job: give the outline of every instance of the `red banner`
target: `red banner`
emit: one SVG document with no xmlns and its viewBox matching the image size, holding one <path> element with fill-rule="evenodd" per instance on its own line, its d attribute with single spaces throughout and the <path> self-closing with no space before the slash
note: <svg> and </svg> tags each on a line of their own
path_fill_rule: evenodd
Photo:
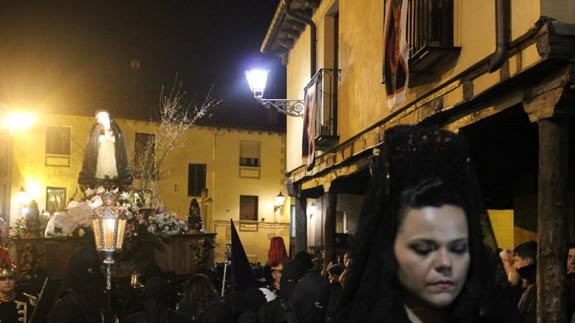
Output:
<svg viewBox="0 0 575 323">
<path fill-rule="evenodd" d="M 316 125 L 316 107 L 317 103 L 316 96 L 316 85 L 315 83 L 306 88 L 304 102 L 305 106 L 304 111 L 304 119 L 302 139 L 302 155 L 307 165 L 307 169 L 309 170 L 313 169 L 315 158 L 315 147 Z"/>
<path fill-rule="evenodd" d="M 408 0 L 386 0 L 384 28 L 384 45 L 385 49 L 384 58 L 384 77 L 388 107 L 391 109 L 406 101 L 406 90 L 408 86 L 409 73 L 408 64 L 408 57 L 409 53 L 406 40 L 407 30 L 407 12 Z"/>
</svg>

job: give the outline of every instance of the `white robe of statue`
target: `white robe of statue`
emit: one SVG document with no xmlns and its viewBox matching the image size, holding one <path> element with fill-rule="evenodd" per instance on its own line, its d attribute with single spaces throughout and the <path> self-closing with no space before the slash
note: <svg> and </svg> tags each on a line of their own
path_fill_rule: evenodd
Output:
<svg viewBox="0 0 575 323">
<path fill-rule="evenodd" d="M 109 118 L 107 114 L 103 115 L 97 114 L 98 123 L 104 128 L 103 134 L 100 134 L 98 140 L 99 144 L 95 176 L 96 179 L 104 179 L 107 177 L 110 179 L 116 178 L 118 175 L 115 153 L 115 139 L 113 131 L 111 130 Z"/>
</svg>

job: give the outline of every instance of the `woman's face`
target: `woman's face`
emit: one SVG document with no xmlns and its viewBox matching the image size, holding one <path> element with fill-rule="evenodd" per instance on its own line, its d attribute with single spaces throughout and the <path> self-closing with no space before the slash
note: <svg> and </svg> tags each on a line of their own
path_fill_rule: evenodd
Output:
<svg viewBox="0 0 575 323">
<path fill-rule="evenodd" d="M 394 252 L 399 266 L 398 271 L 398 279 L 402 287 L 408 294 L 435 307 L 444 307 L 450 305 L 462 290 L 466 279 L 470 260 L 468 244 L 468 229 L 466 217 L 462 208 L 451 205 L 444 205 L 440 207 L 426 207 L 415 209 L 407 209 L 404 215 L 397 234 L 394 245 Z"/>
<path fill-rule="evenodd" d="M 98 112 L 96 116 L 97 122 L 102 125 L 102 126 L 105 130 L 109 130 L 110 128 L 110 120 L 109 116 L 107 112 L 101 111 L 102 112 Z"/>
</svg>

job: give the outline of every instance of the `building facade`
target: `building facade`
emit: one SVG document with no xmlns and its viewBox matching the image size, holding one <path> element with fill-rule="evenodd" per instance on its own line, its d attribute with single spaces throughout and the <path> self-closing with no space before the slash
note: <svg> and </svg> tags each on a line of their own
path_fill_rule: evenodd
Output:
<svg viewBox="0 0 575 323">
<path fill-rule="evenodd" d="M 260 50 L 280 57 L 287 68 L 287 99 L 307 99 L 304 118 L 288 118 L 286 139 L 288 186 L 296 212 L 296 251 L 320 244 L 325 246 L 329 256 L 341 243 L 339 233 L 353 233 L 357 219 L 357 205 L 361 205 L 369 177 L 369 161 L 375 150 L 384 145 L 383 134 L 386 129 L 399 124 L 420 124 L 448 129 L 462 134 L 470 145 L 487 206 L 500 245 L 509 248 L 527 239 L 538 239 L 540 244 L 539 263 L 540 280 L 553 285 L 553 293 L 541 297 L 543 316 L 561 315 L 556 303 L 549 303 L 561 295 L 566 253 L 565 242 L 575 239 L 573 172 L 566 171 L 573 163 L 573 131 L 568 132 L 574 110 L 575 6 L 568 0 L 490 1 L 456 0 L 441 1 L 423 0 L 368 0 L 359 2 L 350 0 L 290 0 L 279 3 Z M 394 25 L 384 23 L 395 14 L 390 8 L 404 10 L 405 28 L 394 29 Z M 397 43 L 385 42 L 394 36 L 399 37 Z M 395 55 L 402 61 L 398 68 Z"/>
<path fill-rule="evenodd" d="M 223 261 L 226 243 L 230 242 L 230 219 L 234 220 L 250 260 L 254 262 L 266 262 L 270 238 L 280 236 L 289 244 L 289 226 L 288 207 L 274 207 L 276 198 L 285 186 L 285 133 L 198 126 L 192 126 L 179 140 L 174 150 L 170 151 L 161 165 L 159 181 L 159 197 L 166 208 L 186 217 L 191 198 L 199 200 L 205 227 L 210 232 L 217 232 L 215 255 L 216 261 Z M 92 117 L 61 115 L 42 115 L 34 126 L 25 132 L 19 132 L 6 137 L 6 145 L 2 144 L 3 152 L 8 158 L 3 158 L 3 169 L 11 175 L 4 178 L 8 188 L 2 192 L 10 199 L 9 221 L 12 226 L 20 216 L 18 193 L 23 189 L 30 198 L 37 201 L 40 210 L 59 210 L 65 208 L 68 201 L 83 198 L 77 182 L 90 129 L 96 120 Z M 159 123 L 134 120 L 114 119 L 124 134 L 131 166 L 140 158 L 142 144 L 153 138 Z M 8 209 L 8 203 L 4 199 L 1 207 Z"/>
</svg>

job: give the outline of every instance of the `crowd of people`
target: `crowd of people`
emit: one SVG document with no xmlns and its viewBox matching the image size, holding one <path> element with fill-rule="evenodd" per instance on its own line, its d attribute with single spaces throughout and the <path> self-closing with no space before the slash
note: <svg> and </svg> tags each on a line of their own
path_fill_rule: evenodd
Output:
<svg viewBox="0 0 575 323">
<path fill-rule="evenodd" d="M 213 268 L 203 267 L 181 285 L 177 276 L 152 263 L 147 267 L 143 288 L 116 285 L 107 305 L 98 255 L 94 249 L 80 249 L 71 258 L 66 275 L 52 307 L 46 317 L 48 323 L 95 322 L 113 322 L 112 312 L 120 322 L 159 322 L 252 323 L 358 322 L 423 323 L 536 322 L 536 277 L 537 242 L 530 241 L 520 244 L 513 251 L 498 249 L 482 200 L 467 146 L 460 137 L 447 131 L 410 126 L 399 126 L 386 131 L 382 149 L 375 154 L 370 167 L 372 176 L 352 247 L 336 255 L 333 262 L 302 250 L 289 259 L 282 238 L 272 238 L 267 263 L 262 267 L 251 268 L 255 274 L 255 284 L 221 294 L 219 276 Z M 8 315 L 21 307 L 13 287 L 14 276 L 3 272 L 0 276 L 0 322 L 16 322 Z M 569 293 L 567 315 L 571 317 L 575 308 L 575 245 L 569 245 L 568 262 L 566 266 Z M 25 307 L 33 308 L 34 304 L 29 297 Z"/>
</svg>

